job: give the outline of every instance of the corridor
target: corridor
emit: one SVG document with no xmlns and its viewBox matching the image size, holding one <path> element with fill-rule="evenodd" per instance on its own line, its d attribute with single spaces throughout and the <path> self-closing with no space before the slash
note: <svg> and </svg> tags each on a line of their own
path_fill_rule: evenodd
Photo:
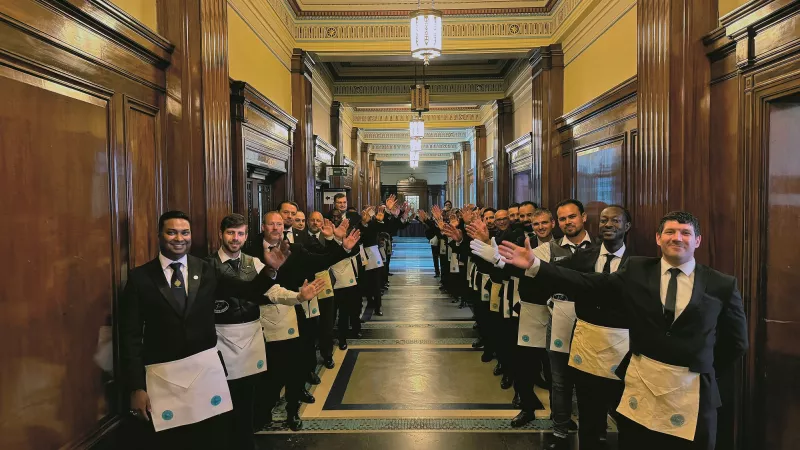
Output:
<svg viewBox="0 0 800 450">
<path fill-rule="evenodd" d="M 481 351 L 470 347 L 478 334 L 473 328 L 472 311 L 468 308 L 459 309 L 449 296 L 439 291 L 433 268 L 430 247 L 424 238 L 395 238 L 391 267 L 390 287 L 383 299 L 383 317 L 372 316 L 370 308 L 365 310 L 362 339 L 350 341 L 347 351 L 334 351 L 336 366 L 333 370 L 319 369 L 322 382 L 312 391 L 317 401 L 301 410 L 305 428 L 297 434 L 289 431 L 276 422 L 275 427 L 258 433 L 257 441 L 261 448 L 288 449 L 298 448 L 313 449 L 444 449 L 459 448 L 542 449 L 544 435 L 550 432 L 549 409 L 537 412 L 538 419 L 521 429 L 512 429 L 508 423 L 519 411 L 512 408 L 513 389 L 501 390 L 499 378 L 491 374 L 495 363 L 481 363 Z M 549 403 L 546 391 L 537 388 L 536 394 L 547 408 Z M 277 411 L 274 419 L 282 420 Z"/>
</svg>

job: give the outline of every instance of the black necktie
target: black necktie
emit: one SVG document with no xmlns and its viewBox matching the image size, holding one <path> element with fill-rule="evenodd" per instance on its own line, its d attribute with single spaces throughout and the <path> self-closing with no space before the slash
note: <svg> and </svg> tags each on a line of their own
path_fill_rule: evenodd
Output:
<svg viewBox="0 0 800 450">
<path fill-rule="evenodd" d="M 240 259 L 236 258 L 238 259 L 228 259 L 227 263 L 234 271 L 234 272 L 238 273 L 240 265 Z"/>
<path fill-rule="evenodd" d="M 173 270 L 171 281 L 171 288 L 174 297 L 182 309 L 185 308 L 187 295 L 186 294 L 185 280 L 181 271 L 181 262 L 175 262 L 170 264 L 170 266 Z"/>
<path fill-rule="evenodd" d="M 605 255 L 606 257 L 606 261 L 603 267 L 602 272 L 603 273 L 610 274 L 611 272 L 611 264 L 615 256 L 616 255 L 612 254 L 609 253 Z"/>
<path fill-rule="evenodd" d="M 289 239 L 288 237 L 288 233 L 291 231 L 284 231 L 284 240 L 288 240 Z"/>
<path fill-rule="evenodd" d="M 670 328 L 675 319 L 677 299 L 677 276 L 681 271 L 677 268 L 671 268 L 669 270 L 671 277 L 668 284 L 664 310 L 664 315 L 666 323 Z"/>
</svg>

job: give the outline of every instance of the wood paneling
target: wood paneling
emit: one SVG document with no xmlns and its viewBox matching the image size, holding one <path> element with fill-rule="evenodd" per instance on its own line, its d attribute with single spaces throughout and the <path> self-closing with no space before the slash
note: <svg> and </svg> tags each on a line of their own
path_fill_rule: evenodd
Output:
<svg viewBox="0 0 800 450">
<path fill-rule="evenodd" d="M 561 43 L 533 49 L 529 56 L 532 78 L 532 130 L 531 191 L 529 199 L 545 207 L 554 208 L 557 203 L 568 196 L 569 190 L 565 188 L 571 178 L 571 167 L 562 156 L 559 134 L 555 127 L 555 120 L 563 115 L 564 62 Z M 541 164 L 537 165 L 537 158 L 540 158 Z"/>
<path fill-rule="evenodd" d="M 107 1 L 19 1 L 0 3 L 0 164 L 2 193 L 1 205 L 10 214 L 2 230 L 11 237 L 2 267 L 4 273 L 0 306 L 6 313 L 2 335 L 7 342 L 0 358 L 0 448 L 56 448 L 88 445 L 117 426 L 120 412 L 128 410 L 115 383 L 116 352 L 114 347 L 115 303 L 130 267 L 152 257 L 157 250 L 155 239 L 156 218 L 163 210 L 167 188 L 164 183 L 166 71 L 173 46 Z"/>
<path fill-rule="evenodd" d="M 479 192 L 482 193 L 483 202 L 480 204 L 484 207 L 489 207 L 496 208 L 495 197 L 496 199 L 495 180 L 494 175 L 496 171 L 495 165 L 495 161 L 493 157 L 489 157 L 481 163 L 481 170 L 482 176 L 478 186 Z"/>
<path fill-rule="evenodd" d="M 493 147 L 493 152 L 492 157 L 494 161 L 493 174 L 494 185 L 491 191 L 493 198 L 493 205 L 498 208 L 507 206 L 510 202 L 510 169 L 509 156 L 505 150 L 505 146 L 514 140 L 513 104 L 510 98 L 495 101 L 494 108 L 496 108 L 496 129 L 494 135 L 495 141 Z"/>
<path fill-rule="evenodd" d="M 536 159 L 532 153 L 532 133 L 527 133 L 505 146 L 505 151 L 509 157 L 509 168 L 511 175 L 512 182 L 511 203 L 532 200 L 538 204 L 540 201 L 541 184 L 536 185 L 536 190 L 538 194 L 533 194 L 531 175 L 533 173 L 541 174 L 541 153 Z"/>
<path fill-rule="evenodd" d="M 312 88 L 312 69 L 315 64 L 309 53 L 299 49 L 295 49 L 292 56 L 291 74 L 292 84 L 292 114 L 298 121 L 294 139 L 294 150 L 292 154 L 292 180 L 293 192 L 289 192 L 287 198 L 292 199 L 299 205 L 299 209 L 304 211 L 314 207 L 315 180 L 307 174 L 314 173 L 314 143 L 312 105 L 313 101 Z"/>
<path fill-rule="evenodd" d="M 634 188 L 630 165 L 632 150 L 636 146 L 637 132 L 637 78 L 632 78 L 588 103 L 558 119 L 556 125 L 561 137 L 559 151 L 563 160 L 560 164 L 563 170 L 570 169 L 565 178 L 568 184 L 562 189 L 585 204 L 588 219 L 587 228 L 593 237 L 598 235 L 598 216 L 603 207 L 613 203 L 628 205 Z M 640 227 L 635 222 L 627 240 L 633 251 L 638 251 L 637 245 L 652 245 L 653 234 L 651 229 Z"/>
<path fill-rule="evenodd" d="M 484 187 L 485 179 L 485 172 L 483 169 L 483 162 L 488 158 L 486 144 L 486 127 L 482 125 L 475 127 L 474 134 L 475 149 L 473 149 L 476 155 L 476 167 L 472 168 L 474 177 L 474 191 L 476 195 L 475 202 L 476 204 L 485 205 L 487 200 L 486 197 L 486 191 Z"/>
</svg>

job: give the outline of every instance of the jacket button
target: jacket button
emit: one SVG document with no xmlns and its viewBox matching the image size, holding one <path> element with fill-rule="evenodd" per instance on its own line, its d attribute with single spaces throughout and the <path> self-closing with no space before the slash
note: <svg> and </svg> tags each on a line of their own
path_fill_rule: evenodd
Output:
<svg viewBox="0 0 800 450">
<path fill-rule="evenodd" d="M 668 332 L 666 332 L 666 336 L 669 337 L 671 336 L 671 334 L 668 330 Z"/>
</svg>

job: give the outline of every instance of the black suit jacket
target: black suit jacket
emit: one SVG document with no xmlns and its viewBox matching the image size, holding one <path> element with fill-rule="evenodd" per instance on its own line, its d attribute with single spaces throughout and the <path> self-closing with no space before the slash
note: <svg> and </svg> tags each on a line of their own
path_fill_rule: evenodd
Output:
<svg viewBox="0 0 800 450">
<path fill-rule="evenodd" d="M 601 301 L 585 302 L 576 302 L 575 307 L 577 318 L 595 325 L 613 328 L 629 328 L 629 322 L 623 309 L 616 305 L 619 297 L 612 297 Z M 600 257 L 601 245 L 593 245 L 587 248 L 577 250 L 572 257 L 564 261 L 563 266 L 584 273 L 594 273 L 597 261 Z M 629 257 L 627 250 L 623 253 L 618 270 L 623 269 Z M 605 265 L 605 256 L 602 261 Z"/>
<path fill-rule="evenodd" d="M 646 257 L 630 257 L 624 266 L 614 274 L 583 273 L 542 262 L 537 278 L 552 284 L 578 303 L 616 308 L 627 317 L 630 327 L 630 351 L 616 372 L 623 379 L 631 354 L 644 355 L 664 363 L 688 368 L 693 372 L 703 374 L 701 386 L 701 407 L 717 407 L 721 404 L 714 376 L 715 368 L 726 369 L 742 356 L 748 347 L 746 320 L 741 296 L 737 287 L 736 279 L 700 264 L 696 264 L 694 284 L 689 304 L 670 327 L 665 323 L 660 294 L 660 258 Z"/>
<path fill-rule="evenodd" d="M 214 347 L 216 343 L 214 310 L 216 282 L 215 270 L 202 259 L 189 255 L 187 259 L 188 273 L 188 294 L 185 312 L 179 307 L 165 277 L 158 258 L 132 270 L 120 301 L 120 329 L 121 359 L 126 386 L 129 391 L 146 388 L 144 365 L 178 360 Z"/>
</svg>

